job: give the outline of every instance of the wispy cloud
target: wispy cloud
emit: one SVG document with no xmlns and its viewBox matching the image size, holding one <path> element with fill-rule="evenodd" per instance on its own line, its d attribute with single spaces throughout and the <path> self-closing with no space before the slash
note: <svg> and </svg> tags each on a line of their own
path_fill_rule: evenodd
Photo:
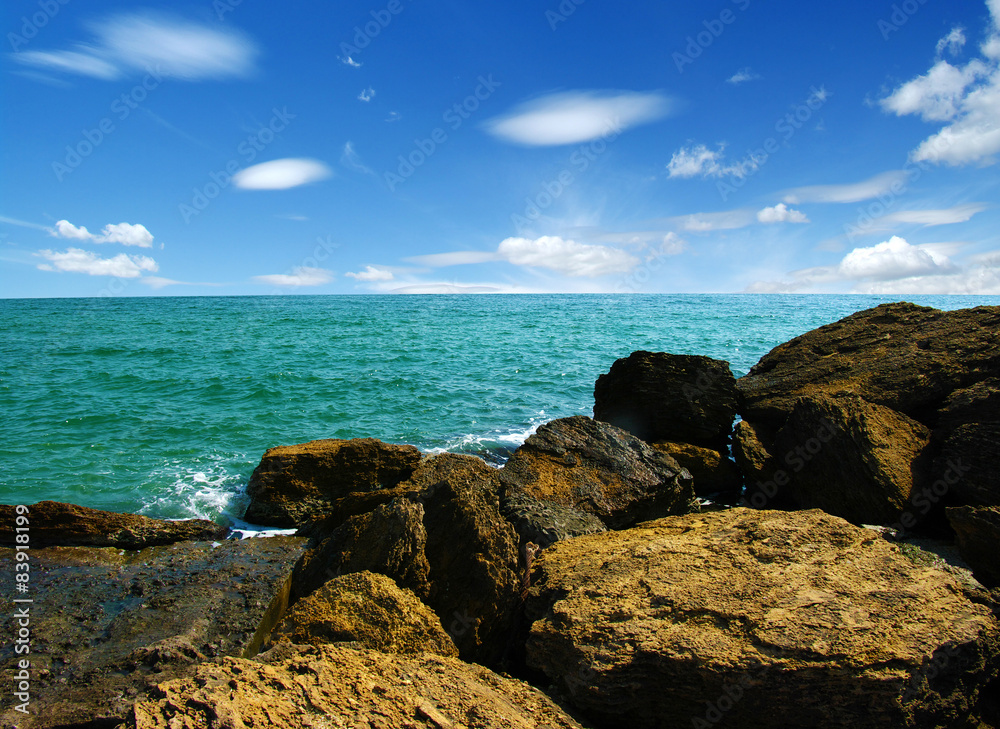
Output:
<svg viewBox="0 0 1000 729">
<path fill-rule="evenodd" d="M 673 154 L 670 161 L 667 165 L 668 177 L 673 178 L 690 178 L 697 177 L 710 178 L 733 177 L 742 178 L 756 170 L 759 166 L 755 159 L 749 157 L 738 162 L 726 163 L 724 154 L 725 144 L 719 144 L 717 150 L 712 150 L 702 143 L 697 145 L 682 147 Z"/>
<path fill-rule="evenodd" d="M 375 90 L 370 86 L 367 88 L 362 90 L 358 96 L 358 100 L 365 102 L 370 102 L 371 100 L 376 94 Z"/>
<path fill-rule="evenodd" d="M 87 42 L 75 44 L 72 50 L 31 51 L 14 55 L 20 63 L 42 69 L 88 76 L 106 80 L 118 78 L 132 72 L 154 72 L 158 75 L 191 81 L 247 76 L 252 72 L 257 51 L 256 45 L 245 35 L 233 29 L 191 21 L 171 14 L 147 12 L 133 12 L 115 15 L 89 25 L 94 37 Z"/>
<path fill-rule="evenodd" d="M 854 183 L 810 186 L 796 188 L 788 191 L 784 197 L 784 202 L 790 204 L 797 204 L 809 202 L 820 203 L 852 203 L 875 198 L 890 191 L 894 185 L 902 184 L 906 176 L 904 171 L 889 171 L 859 182 Z"/>
<path fill-rule="evenodd" d="M 355 60 L 349 56 L 344 56 L 342 57 L 338 57 L 341 62 L 345 65 L 356 68 L 360 68 L 363 64 Z"/>
<path fill-rule="evenodd" d="M 233 177 L 234 184 L 241 189 L 256 190 L 270 190 L 289 189 L 325 179 L 334 174 L 325 164 L 316 160 L 303 158 L 285 158 L 271 161 L 252 166 L 239 171 Z"/>
<path fill-rule="evenodd" d="M 351 141 L 347 141 L 344 146 L 340 161 L 341 165 L 355 171 L 370 175 L 377 176 L 373 170 L 364 164 Z"/>
<path fill-rule="evenodd" d="M 274 274 L 260 275 L 253 277 L 254 281 L 284 288 L 314 287 L 326 284 L 332 281 L 334 277 L 332 272 L 326 269 L 314 267 L 294 267 L 289 274 Z"/>
<path fill-rule="evenodd" d="M 765 207 L 757 213 L 757 220 L 762 223 L 768 224 L 781 223 L 798 223 L 802 224 L 810 222 L 807 216 L 800 211 L 789 208 L 782 202 L 777 205 L 772 207 Z"/>
<path fill-rule="evenodd" d="M 959 223 L 968 221 L 975 215 L 989 208 L 989 205 L 982 203 L 968 203 L 945 209 L 935 209 L 911 210 L 895 212 L 873 221 L 873 227 L 881 223 L 894 223 L 917 224 L 927 227 Z"/>
<path fill-rule="evenodd" d="M 98 254 L 72 247 L 63 252 L 59 252 L 48 249 L 38 251 L 35 255 L 47 259 L 49 263 L 39 264 L 38 269 L 47 271 L 80 273 L 99 276 L 112 276 L 120 278 L 136 278 L 141 276 L 143 271 L 154 272 L 158 271 L 158 265 L 154 259 L 146 256 L 137 256 L 122 254 L 109 258 L 101 258 Z"/>
<path fill-rule="evenodd" d="M 731 230 L 743 228 L 753 224 L 755 217 L 754 211 L 747 209 L 709 213 L 698 213 L 675 217 L 670 219 L 673 223 L 678 225 L 683 229 L 690 232 L 703 233 L 721 230 Z"/>
<path fill-rule="evenodd" d="M 386 269 L 368 265 L 363 271 L 357 272 L 348 272 L 343 275 L 361 282 L 390 281 L 394 280 L 394 275 L 392 271 Z"/>
<path fill-rule="evenodd" d="M 553 94 L 520 105 L 507 114 L 486 122 L 485 129 L 494 136 L 505 141 L 528 146 L 549 146 L 571 144 L 592 140 L 634 126 L 655 121 L 671 113 L 673 105 L 669 98 L 660 93 L 593 91 L 574 91 Z"/>
<path fill-rule="evenodd" d="M 761 79 L 760 75 L 754 72 L 748 67 L 747 67 L 740 70 L 731 77 L 727 79 L 727 83 L 735 85 L 747 82 Z"/>
</svg>

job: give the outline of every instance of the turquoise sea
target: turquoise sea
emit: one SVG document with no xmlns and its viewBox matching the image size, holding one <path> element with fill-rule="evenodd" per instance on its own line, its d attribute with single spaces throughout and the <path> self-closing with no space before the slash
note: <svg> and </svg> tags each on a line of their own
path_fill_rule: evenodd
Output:
<svg viewBox="0 0 1000 729">
<path fill-rule="evenodd" d="M 0 301 L 0 503 L 30 503 L 50 499 L 165 518 L 205 517 L 219 519 L 242 516 L 245 484 L 266 448 L 321 438 L 377 437 L 385 441 L 411 443 L 428 452 L 452 451 L 478 454 L 497 465 L 542 422 L 574 414 L 592 414 L 594 381 L 618 358 L 638 349 L 704 355 L 727 360 L 738 377 L 774 346 L 808 330 L 894 298 L 866 296 L 719 295 L 504 295 L 437 296 L 344 296 L 38 299 Z M 947 309 L 1000 303 L 1000 297 L 907 297 L 908 301 Z"/>
</svg>

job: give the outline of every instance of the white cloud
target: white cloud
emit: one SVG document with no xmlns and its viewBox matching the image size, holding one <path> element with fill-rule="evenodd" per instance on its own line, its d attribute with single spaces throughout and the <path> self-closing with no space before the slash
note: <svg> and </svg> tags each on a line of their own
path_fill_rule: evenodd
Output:
<svg viewBox="0 0 1000 729">
<path fill-rule="evenodd" d="M 348 56 L 344 57 L 338 57 L 341 62 L 346 65 L 356 68 L 360 68 L 363 64 L 360 62 L 355 61 L 352 57 Z"/>
<path fill-rule="evenodd" d="M 58 220 L 53 233 L 56 237 L 71 239 L 86 240 L 92 240 L 95 236 L 89 232 L 86 227 L 81 226 L 77 227 L 65 220 Z"/>
<path fill-rule="evenodd" d="M 352 170 L 366 174 L 373 175 L 377 174 L 373 170 L 364 164 L 355 149 L 352 142 L 348 141 L 344 146 L 340 161 L 342 165 Z"/>
<path fill-rule="evenodd" d="M 972 164 L 994 164 L 1000 149 L 1000 0 L 987 0 L 992 19 L 992 28 L 987 29 L 988 37 L 980 47 L 984 59 L 973 59 L 963 67 L 957 67 L 939 59 L 926 74 L 906 82 L 880 102 L 883 108 L 898 115 L 918 114 L 926 121 L 950 122 L 926 139 L 911 154 L 912 160 L 957 166 Z M 964 42 L 964 34 L 953 31 L 938 43 L 938 55 L 945 49 L 953 50 Z"/>
<path fill-rule="evenodd" d="M 605 246 L 582 244 L 555 236 L 544 236 L 533 240 L 516 237 L 507 238 L 498 245 L 497 253 L 510 263 L 520 266 L 550 269 L 568 276 L 594 277 L 608 274 L 630 272 L 639 262 L 637 258 L 619 249 Z"/>
<path fill-rule="evenodd" d="M 93 50 L 87 49 L 83 51 L 26 51 L 13 56 L 17 61 L 23 64 L 53 71 L 60 71 L 84 75 L 105 80 L 112 80 L 120 77 L 121 73 L 117 65 L 95 55 Z"/>
<path fill-rule="evenodd" d="M 375 90 L 370 86 L 367 88 L 362 90 L 358 96 L 358 100 L 365 102 L 370 102 L 371 100 L 376 94 Z"/>
<path fill-rule="evenodd" d="M 563 145 L 587 141 L 621 131 L 629 127 L 654 121 L 668 115 L 671 110 L 671 103 L 667 97 L 659 93 L 575 91 L 549 95 L 521 105 L 508 114 L 486 122 L 485 127 L 491 134 L 506 141 L 529 146 Z"/>
<path fill-rule="evenodd" d="M 860 182 L 836 185 L 822 185 L 802 187 L 788 191 L 784 198 L 784 202 L 790 204 L 798 204 L 808 202 L 835 203 L 852 203 L 874 198 L 890 191 L 894 185 L 902 184 L 905 179 L 905 171 L 889 171 Z"/>
<path fill-rule="evenodd" d="M 316 160 L 300 158 L 285 158 L 258 164 L 237 172 L 233 177 L 233 181 L 236 186 L 243 189 L 265 190 L 288 189 L 324 179 L 333 173 L 325 164 Z"/>
<path fill-rule="evenodd" d="M 838 266 L 838 272 L 843 279 L 870 279 L 882 281 L 926 275 L 931 275 L 953 271 L 954 267 L 946 256 L 910 244 L 902 237 L 894 236 L 889 240 L 867 248 L 856 248 L 847 254 Z"/>
<path fill-rule="evenodd" d="M 136 278 L 142 275 L 143 271 L 154 272 L 158 271 L 158 264 L 151 257 L 120 254 L 111 258 L 101 258 L 95 253 L 75 248 L 70 248 L 62 253 L 47 249 L 38 251 L 35 255 L 46 259 L 51 263 L 38 265 L 39 269 L 49 271 L 84 273 L 91 275 L 110 276 L 121 278 Z"/>
<path fill-rule="evenodd" d="M 385 121 L 388 122 L 393 122 L 400 121 L 402 117 L 400 113 L 396 111 L 390 111 Z"/>
<path fill-rule="evenodd" d="M 729 83 L 735 85 L 746 82 L 761 79 L 760 75 L 754 72 L 748 67 L 747 67 L 740 70 L 726 81 Z"/>
<path fill-rule="evenodd" d="M 328 283 L 333 280 L 333 273 L 325 269 L 313 267 L 300 267 L 293 268 L 290 274 L 275 274 L 254 276 L 254 280 L 259 282 L 281 287 L 288 287 L 292 288 L 318 286 Z"/>
<path fill-rule="evenodd" d="M 718 150 L 710 150 L 704 143 L 689 147 L 684 147 L 673 153 L 671 160 L 667 165 L 668 174 L 669 178 L 718 177 L 730 176 L 742 178 L 756 170 L 760 165 L 751 157 L 735 163 L 729 164 L 724 163 L 724 144 L 720 144 Z"/>
<path fill-rule="evenodd" d="M 368 265 L 365 270 L 357 273 L 351 272 L 343 274 L 346 276 L 362 282 L 387 281 L 394 280 L 394 274 L 388 270 Z"/>
<path fill-rule="evenodd" d="M 949 34 L 938 41 L 936 48 L 936 53 L 938 57 L 942 56 L 945 51 L 952 55 L 956 55 L 965 45 L 966 39 L 962 28 L 957 27 L 952 29 Z"/>
<path fill-rule="evenodd" d="M 880 222 L 918 224 L 928 227 L 965 222 L 971 219 L 974 215 L 987 209 L 988 205 L 980 203 L 969 203 L 960 205 L 947 209 L 932 209 L 901 211 L 889 214 L 875 221 L 876 226 Z"/>
<path fill-rule="evenodd" d="M 246 76 L 252 71 L 257 50 L 255 44 L 244 35 L 232 29 L 200 23 L 161 13 L 138 12 L 117 15 L 90 25 L 95 37 L 90 44 L 77 44 L 72 51 L 33 51 L 17 54 L 17 59 L 22 63 L 36 67 L 84 75 L 107 80 L 117 78 L 127 71 L 149 73 L 191 81 Z"/>
<path fill-rule="evenodd" d="M 651 260 L 660 256 L 671 256 L 678 255 L 686 251 L 689 247 L 689 243 L 673 232 L 669 232 L 664 237 L 659 247 L 655 249 L 647 256 L 647 260 Z"/>
<path fill-rule="evenodd" d="M 808 217 L 800 211 L 789 208 L 782 202 L 777 205 L 772 207 L 765 207 L 757 213 L 757 218 L 759 222 L 767 224 L 790 222 L 791 223 L 810 223 Z"/>
<path fill-rule="evenodd" d="M 65 220 L 58 220 L 54 229 L 49 229 L 49 234 L 59 238 L 82 240 L 86 240 L 97 243 L 118 243 L 128 246 L 151 248 L 155 237 L 142 225 L 125 223 L 105 225 L 100 235 L 96 235 L 89 232 L 86 227 L 76 226 Z"/>
</svg>

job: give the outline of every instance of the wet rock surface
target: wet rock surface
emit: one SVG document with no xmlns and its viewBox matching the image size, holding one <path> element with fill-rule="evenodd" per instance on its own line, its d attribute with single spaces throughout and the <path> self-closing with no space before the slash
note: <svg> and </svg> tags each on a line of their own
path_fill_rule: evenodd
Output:
<svg viewBox="0 0 1000 729">
<path fill-rule="evenodd" d="M 544 673 L 599 726 L 666 727 L 700 725 L 744 727 L 914 727 L 955 725 L 969 715 L 984 686 L 996 675 L 1000 650 L 1000 624 L 989 607 L 969 601 L 949 574 L 913 564 L 874 532 L 816 510 L 793 512 L 734 509 L 711 514 L 670 517 L 623 531 L 581 537 L 552 545 L 535 559 L 527 611 L 532 623 L 527 649 L 528 664 Z"/>
<path fill-rule="evenodd" d="M 594 418 L 626 430 L 646 442 L 663 441 L 682 442 L 716 448 L 725 447 L 732 428 L 736 410 L 737 395 L 734 378 L 727 362 L 701 356 L 636 351 L 626 358 L 616 360 L 609 372 L 596 379 Z"/>
<path fill-rule="evenodd" d="M 66 546 L 114 547 L 132 550 L 190 540 L 212 540 L 225 538 L 228 528 L 207 520 L 165 521 L 138 515 L 109 512 L 61 502 L 44 501 L 27 507 L 30 526 L 30 541 L 33 547 Z M 0 544 L 14 544 L 16 535 L 16 515 L 14 506 L 0 505 Z"/>
<path fill-rule="evenodd" d="M 450 658 L 425 654 L 410 656 L 384 654 L 344 644 L 327 647 L 280 645 L 253 661 L 229 657 L 216 664 L 203 664 L 193 677 L 162 683 L 156 698 L 136 704 L 127 726 L 131 729 L 215 729 L 219 727 L 274 727 L 278 729 L 314 727 L 356 727 L 432 729 L 503 729 L 578 729 L 582 727 L 537 689 L 514 679 L 502 677 L 485 668 Z"/>
<path fill-rule="evenodd" d="M 450 636 L 444 631 L 439 618 L 410 591 L 398 587 L 392 579 L 380 574 L 364 571 L 335 578 L 295 604 L 282 619 L 271 635 L 270 642 L 320 645 L 341 642 L 357 642 L 363 647 L 387 653 L 415 653 L 424 652 L 457 657 L 458 651 Z"/>
<path fill-rule="evenodd" d="M 422 457 L 414 446 L 387 444 L 371 437 L 349 440 L 326 439 L 268 449 L 250 479 L 247 490 L 250 501 L 245 518 L 251 523 L 280 527 L 296 527 L 308 521 L 319 519 L 331 513 L 333 502 L 354 492 L 367 492 L 391 488 L 410 477 Z"/>
<path fill-rule="evenodd" d="M 130 552 L 113 548 L 55 547 L 31 550 L 30 592 L 19 596 L 30 598 L 30 654 L 16 655 L 11 640 L 0 646 L 0 667 L 6 676 L 20 658 L 30 659 L 32 676 L 31 713 L 27 718 L 6 701 L 0 721 L 4 726 L 55 727 L 102 720 L 110 727 L 157 682 L 191 673 L 200 662 L 212 657 L 256 652 L 259 628 L 282 610 L 291 568 L 301 553 L 304 540 L 292 537 L 216 542 L 185 542 Z M 14 550 L 0 548 L 0 581 L 13 585 Z M 5 598 L 1 607 L 8 616 L 24 606 Z"/>
<path fill-rule="evenodd" d="M 694 493 L 690 474 L 673 459 L 619 428 L 581 415 L 552 421 L 539 427 L 513 455 L 498 475 L 507 492 L 522 491 L 541 501 L 551 502 L 595 515 L 610 529 L 624 528 L 640 520 L 676 513 L 685 513 L 693 508 Z"/>
</svg>

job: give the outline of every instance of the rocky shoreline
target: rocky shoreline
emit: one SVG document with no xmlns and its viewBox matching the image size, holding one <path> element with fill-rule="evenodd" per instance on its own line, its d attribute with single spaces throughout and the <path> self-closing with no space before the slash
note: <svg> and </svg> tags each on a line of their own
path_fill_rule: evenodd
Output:
<svg viewBox="0 0 1000 729">
<path fill-rule="evenodd" d="M 268 449 L 249 481 L 248 522 L 297 530 L 296 536 L 238 540 L 212 522 L 166 522 L 47 501 L 26 507 L 0 506 L 3 584 L 25 583 L 26 591 L 4 600 L 11 638 L 0 647 L 0 665 L 10 680 L 0 718 L 4 726 L 157 729 L 233 727 L 939 727 L 981 729 L 1000 726 L 1000 470 L 1000 306 L 944 312 L 901 302 L 863 311 L 777 346 L 739 380 L 722 360 L 639 351 L 614 363 L 595 385 L 594 417 L 568 417 L 542 425 L 499 470 L 464 454 L 423 455 L 415 448 L 371 439 L 323 440 Z"/>
</svg>

